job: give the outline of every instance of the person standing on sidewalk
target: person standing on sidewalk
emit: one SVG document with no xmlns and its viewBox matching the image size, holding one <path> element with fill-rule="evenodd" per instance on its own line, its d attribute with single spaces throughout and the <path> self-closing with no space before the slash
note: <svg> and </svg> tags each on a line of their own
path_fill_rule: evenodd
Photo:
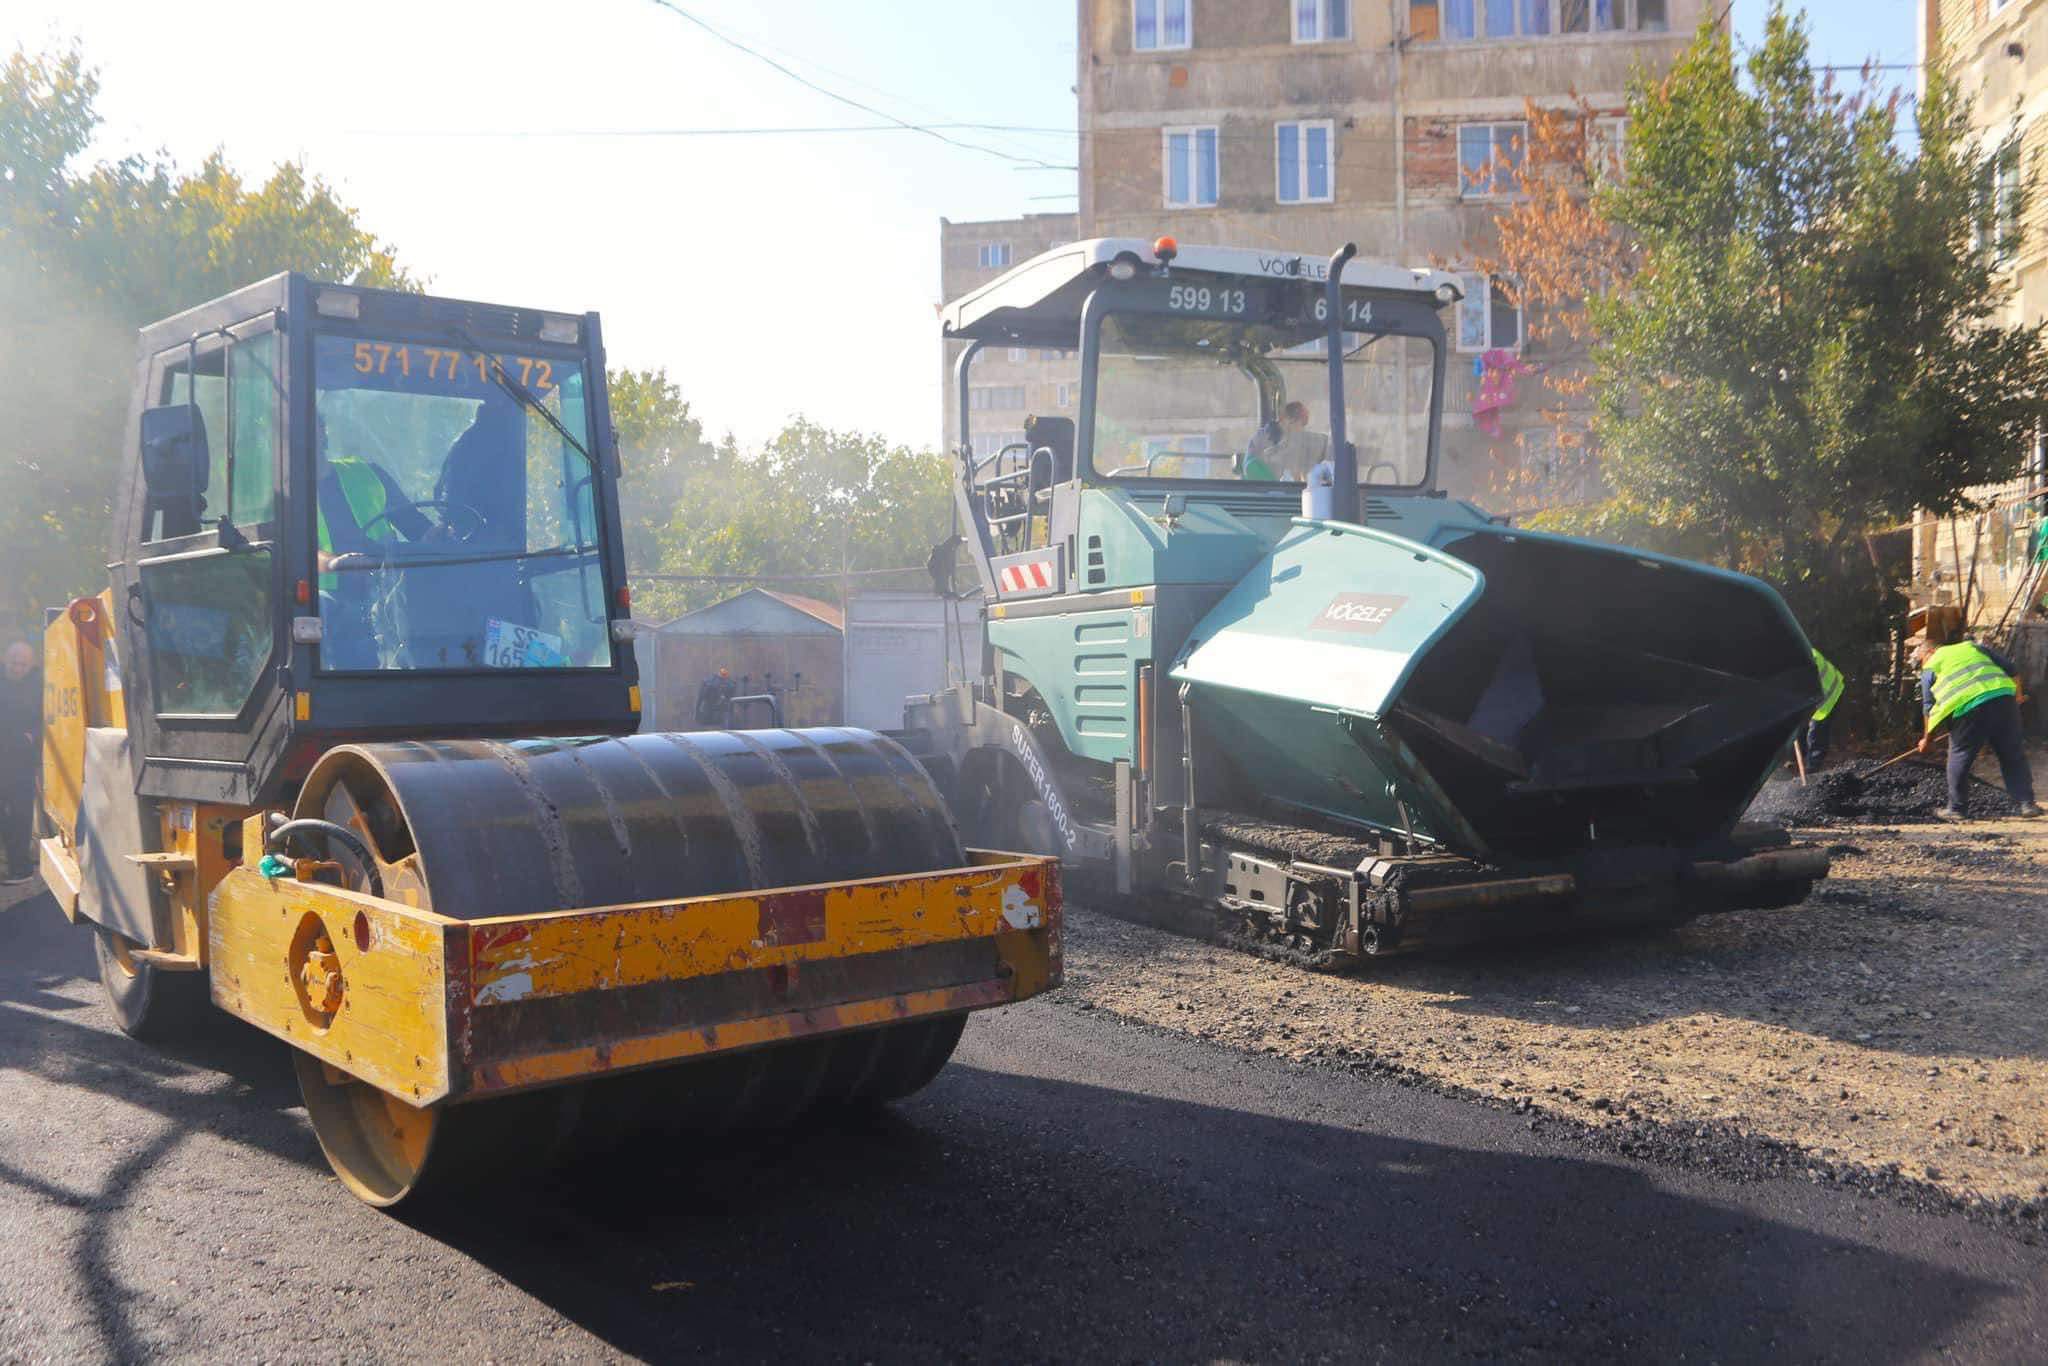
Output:
<svg viewBox="0 0 2048 1366">
<path fill-rule="evenodd" d="M 34 649 L 25 641 L 15 640 L 0 655 L 0 713 L 0 849 L 6 857 L 6 882 L 21 882 L 37 873 L 31 836 L 37 770 L 40 761 L 41 687 Z"/>
<path fill-rule="evenodd" d="M 1986 746 L 1997 755 L 2006 788 L 2022 816 L 2039 816 L 2020 723 L 2017 672 L 2011 661 L 1991 648 L 1968 641 L 1936 645 L 1931 639 L 1920 648 L 1922 704 L 1926 727 L 1917 748 L 1925 754 L 1931 746 L 1935 730 L 1945 722 L 1950 726 L 1947 766 L 1948 805 L 1935 813 L 1939 819 L 1954 821 L 1966 819 L 1969 771 Z"/>
</svg>

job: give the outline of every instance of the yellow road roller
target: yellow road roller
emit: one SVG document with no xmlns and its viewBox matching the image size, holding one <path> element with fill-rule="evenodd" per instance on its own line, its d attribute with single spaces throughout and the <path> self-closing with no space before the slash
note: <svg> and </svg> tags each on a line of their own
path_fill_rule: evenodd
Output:
<svg viewBox="0 0 2048 1366">
<path fill-rule="evenodd" d="M 1061 979 L 1058 862 L 967 848 L 928 774 L 892 739 L 852 728 L 643 734 L 599 319 L 331 284 L 284 273 L 142 330 L 106 591 L 52 613 L 46 632 L 40 871 L 67 917 L 90 926 L 111 1010 L 131 1035 L 164 1038 L 197 1025 L 208 1002 L 289 1043 L 311 1123 L 336 1174 L 362 1200 L 389 1206 L 513 1165 L 537 1165 L 653 1134 L 708 1134 L 787 1121 L 821 1104 L 886 1102 L 916 1092 L 946 1064 L 969 1011 L 1030 998 Z"/>
</svg>

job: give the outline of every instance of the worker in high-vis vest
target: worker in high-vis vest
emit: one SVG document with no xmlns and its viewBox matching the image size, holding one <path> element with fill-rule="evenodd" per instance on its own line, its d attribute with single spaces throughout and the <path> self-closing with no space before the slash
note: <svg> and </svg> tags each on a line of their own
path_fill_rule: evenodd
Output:
<svg viewBox="0 0 2048 1366">
<path fill-rule="evenodd" d="M 1920 647 L 1921 695 L 1925 724 L 1918 751 L 1928 752 L 1936 731 L 1945 724 L 1950 732 L 1947 765 L 1948 804 L 1935 814 L 1946 821 L 1967 818 L 1969 771 L 1987 746 L 1996 754 L 2007 790 L 2023 816 L 2040 816 L 2024 747 L 2019 710 L 2021 692 L 2012 662 L 1990 647 L 1968 641 L 1941 643 L 1931 640 Z"/>
<path fill-rule="evenodd" d="M 1808 771 L 1816 770 L 1822 765 L 1829 747 L 1832 715 L 1846 690 L 1845 677 L 1818 650 L 1809 648 L 1818 674 L 1822 692 L 1822 701 L 1810 718 L 1805 735 L 1805 760 Z"/>
<path fill-rule="evenodd" d="M 340 581 L 330 564 L 337 554 L 366 552 L 377 544 L 400 539 L 417 540 L 432 528 L 432 522 L 408 501 L 379 466 L 356 456 L 322 457 L 316 495 L 319 583 L 322 591 L 334 592 Z"/>
</svg>

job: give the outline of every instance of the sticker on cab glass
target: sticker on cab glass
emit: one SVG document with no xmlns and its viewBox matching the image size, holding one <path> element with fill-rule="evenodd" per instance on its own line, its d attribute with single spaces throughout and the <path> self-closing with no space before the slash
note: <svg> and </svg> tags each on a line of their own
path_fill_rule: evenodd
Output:
<svg viewBox="0 0 2048 1366">
<path fill-rule="evenodd" d="M 1358 593 L 1341 593 L 1334 596 L 1309 627 L 1314 630 L 1344 631 L 1365 634 L 1377 633 L 1408 600 L 1405 595 Z"/>
<path fill-rule="evenodd" d="M 488 619 L 483 660 L 488 667 L 513 669 L 563 667 L 568 663 L 560 636 L 494 618 Z"/>
</svg>

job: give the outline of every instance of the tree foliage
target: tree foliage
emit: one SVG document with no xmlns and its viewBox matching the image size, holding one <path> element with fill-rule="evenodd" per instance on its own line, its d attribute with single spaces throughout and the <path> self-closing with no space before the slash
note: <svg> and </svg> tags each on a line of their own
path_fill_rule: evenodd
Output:
<svg viewBox="0 0 2048 1366">
<path fill-rule="evenodd" d="M 630 573 L 639 574 L 660 569 L 663 557 L 662 532 L 715 454 L 689 404 L 663 369 L 613 370 L 608 377 L 611 413 L 622 466 L 620 493 L 626 563 Z"/>
<path fill-rule="evenodd" d="M 157 155 L 83 164 L 98 121 L 98 77 L 78 52 L 14 53 L 0 69 L 0 344 L 0 368 L 12 397 L 0 444 L 0 629 L 31 630 L 39 609 L 103 587 L 112 500 L 124 452 L 137 328 L 281 270 L 391 289 L 419 284 L 325 183 L 296 164 L 279 165 L 261 185 L 244 181 L 218 151 L 188 174 Z M 621 499 L 628 571 L 761 577 L 918 565 L 948 527 L 947 486 L 942 458 L 797 420 L 763 450 L 743 454 L 730 437 L 714 447 L 678 386 L 658 370 L 615 370 L 607 379 L 623 469 Z M 640 614 L 658 618 L 728 595 L 733 585 L 642 585 Z M 838 584 L 787 582 L 802 591 L 836 599 Z"/>
<path fill-rule="evenodd" d="M 407 289 L 415 283 L 329 187 L 296 164 L 280 165 L 260 186 L 246 183 L 217 151 L 190 174 L 153 155 L 82 165 L 97 123 L 98 77 L 75 51 L 38 54 L 16 51 L 0 69 L 0 319 L 0 368 L 12 397 L 0 445 L 0 615 L 31 626 L 37 609 L 103 586 L 111 508 L 135 367 L 134 329 L 267 275 L 291 268 L 323 278 Z"/>
<path fill-rule="evenodd" d="M 1575 199 L 1574 213 L 1592 215 L 1598 259 L 1550 282 L 1555 291 L 1583 287 L 1592 353 L 1593 440 L 1608 501 L 1569 520 L 1599 528 L 1627 527 L 1774 581 L 1824 649 L 1882 637 L 1888 603 L 1867 535 L 1925 508 L 1944 513 L 1967 505 L 1969 490 L 2016 474 L 2048 388 L 2043 327 L 2004 324 L 1999 260 L 2015 243 L 1989 230 L 1978 189 L 1983 163 L 1960 91 L 1936 68 L 1917 107 L 1917 141 L 1900 144 L 1900 106 L 1869 74 L 1848 93 L 1813 68 L 1803 23 L 1774 7 L 1759 45 L 1738 64 L 1727 32 L 1706 25 L 1670 72 L 1631 84 L 1626 173 Z M 1530 240 L 1561 210 L 1534 194 L 1507 220 Z M 2015 202 L 1999 218 L 2008 226 L 2024 219 Z"/>
<path fill-rule="evenodd" d="M 661 573 L 760 576 L 767 585 L 835 601 L 841 597 L 838 573 L 921 566 L 950 526 L 949 486 L 944 456 L 889 443 L 877 435 L 832 430 L 798 417 L 759 451 L 743 452 L 729 436 L 715 447 L 697 446 L 665 497 L 666 519 L 658 531 Z M 710 603 L 737 591 L 731 583 L 655 583 L 639 590 L 636 612 L 657 620 Z M 891 587 L 920 587 L 920 574 L 884 580 Z M 777 576 L 826 575 L 813 581 Z M 637 477 L 629 469 L 626 489 Z M 628 510 L 628 523 L 641 514 Z"/>
</svg>

